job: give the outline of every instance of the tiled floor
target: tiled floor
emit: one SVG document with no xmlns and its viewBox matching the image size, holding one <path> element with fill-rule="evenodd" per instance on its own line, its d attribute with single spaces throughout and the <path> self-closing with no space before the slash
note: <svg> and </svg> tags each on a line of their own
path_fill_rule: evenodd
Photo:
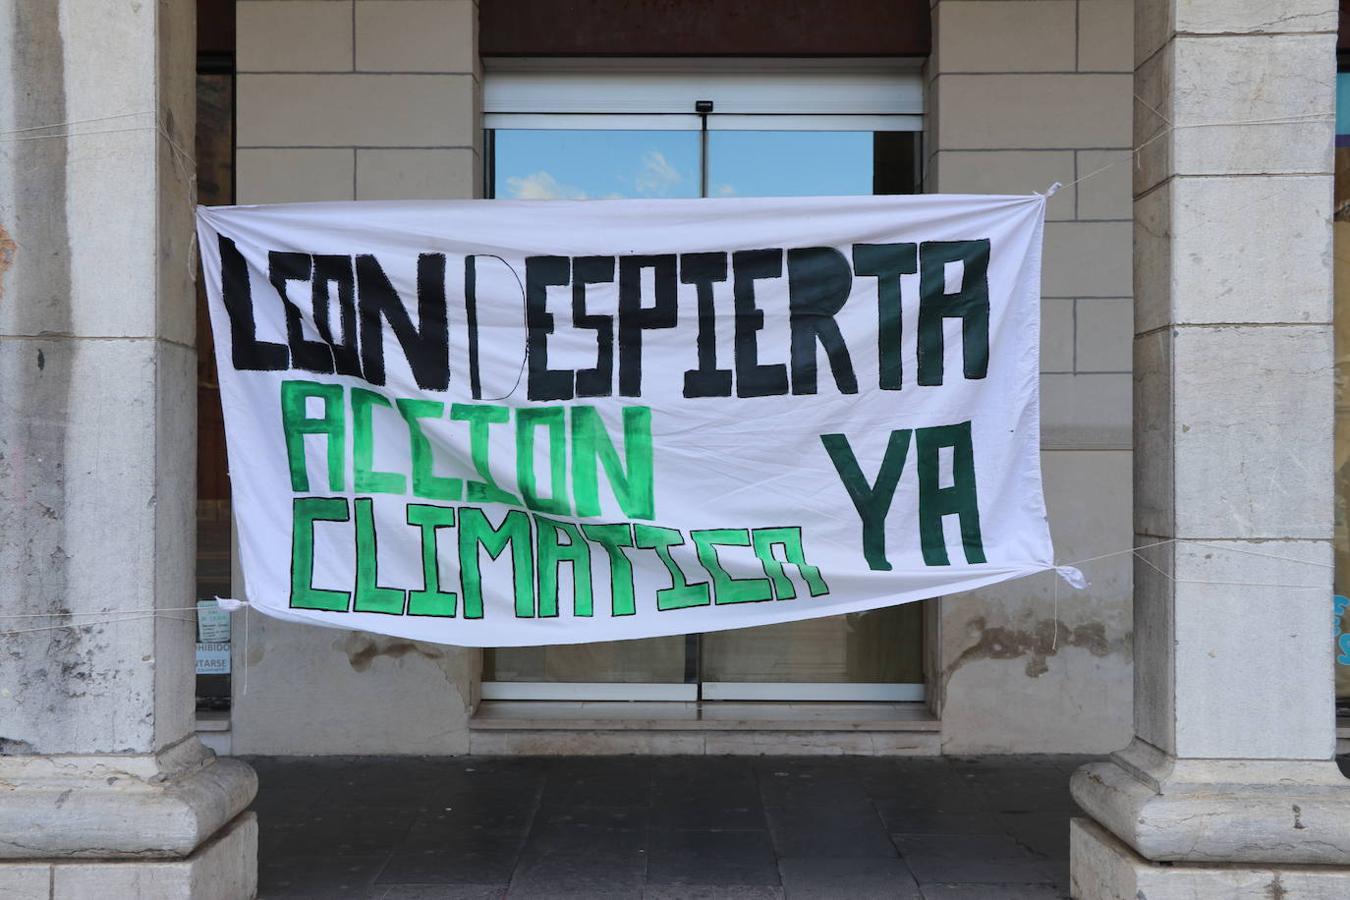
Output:
<svg viewBox="0 0 1350 900">
<path fill-rule="evenodd" d="M 251 759 L 262 781 L 256 808 L 260 823 L 260 897 L 265 898 L 371 898 L 375 900 L 523 898 L 726 898 L 732 900 L 771 898 L 926 898 L 930 900 L 1028 900 L 1067 896 L 1069 775 L 1082 758 L 1055 757 L 955 759 L 715 757 L 590 757 L 586 758 L 507 758 Z"/>
</svg>

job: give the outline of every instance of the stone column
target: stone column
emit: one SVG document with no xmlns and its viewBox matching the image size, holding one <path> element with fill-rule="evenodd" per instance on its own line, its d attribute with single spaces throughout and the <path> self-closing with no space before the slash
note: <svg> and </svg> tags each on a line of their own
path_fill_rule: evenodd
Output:
<svg viewBox="0 0 1350 900">
<path fill-rule="evenodd" d="M 243 762 L 216 759 L 193 737 L 194 665 L 193 601 L 195 477 L 195 323 L 189 257 L 194 197 L 191 180 L 195 57 L 194 2 L 92 3 L 87 0 L 0 0 L 0 617 L 0 804 L 0 895 L 28 898 L 142 897 L 242 898 L 256 893 L 256 823 L 244 810 L 256 790 L 255 776 Z"/>
<path fill-rule="evenodd" d="M 1089 817 L 1071 827 L 1073 897 L 1350 897 L 1350 786 L 1335 767 L 1331 649 L 1332 418 L 1331 240 L 1332 152 L 1337 5 L 1329 0 L 1279 3 L 1149 0 L 1136 11 L 1135 206 L 1135 530 L 1138 544 L 1155 544 L 1135 563 L 1135 738 L 1129 747 L 1074 774 L 1072 792 Z"/>
</svg>

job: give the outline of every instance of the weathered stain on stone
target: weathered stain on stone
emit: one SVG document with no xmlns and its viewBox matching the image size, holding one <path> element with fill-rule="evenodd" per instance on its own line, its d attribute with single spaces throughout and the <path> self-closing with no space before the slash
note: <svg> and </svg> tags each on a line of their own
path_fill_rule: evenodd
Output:
<svg viewBox="0 0 1350 900">
<path fill-rule="evenodd" d="M 1294 821 L 1293 828 L 1296 830 L 1305 830 L 1306 826 L 1301 821 L 1301 807 L 1297 804 L 1293 804 L 1292 808 L 1294 816 Z"/>
<path fill-rule="evenodd" d="M 0 575 L 6 594 L 17 597 L 15 612 L 52 615 L 68 612 L 67 599 L 82 592 L 69 583 L 65 467 L 75 348 L 47 340 L 35 366 L 30 355 L 3 373 L 7 400 L 0 424 L 0 445 L 5 448 L 3 495 L 24 528 L 4 537 L 5 571 Z M 52 336 L 73 332 L 71 243 L 67 209 L 67 141 L 19 143 L 7 152 L 20 178 L 3 186 L 6 215 L 0 234 L 0 276 L 6 300 L 6 326 L 15 333 Z M 81 697 L 118 690 L 115 677 L 106 673 L 95 682 L 91 652 L 99 639 L 97 632 L 81 628 L 33 632 L 9 643 L 22 652 L 0 656 L 0 680 L 9 692 L 0 715 L 8 733 L 0 742 L 0 753 L 38 753 L 72 745 L 86 726 Z M 12 83 L 34 86 L 17 94 L 11 118 L 19 128 L 67 120 L 65 53 L 60 4 L 18 4 L 3 43 L 10 52 L 5 63 Z M 14 235 L 24 235 L 24 264 L 15 266 L 19 245 Z M 47 681 L 46 670 L 62 673 Z M 45 664 L 32 672 L 35 657 Z M 46 372 L 49 352 L 53 371 Z"/>
<path fill-rule="evenodd" d="M 452 688 L 460 695 L 467 709 L 469 698 L 466 692 L 468 674 L 463 669 L 463 651 L 402 639 L 383 637 L 361 632 L 352 632 L 334 642 L 334 648 L 345 653 L 353 670 L 359 673 L 367 672 L 376 658 L 402 659 L 412 654 L 428 660 L 439 668 Z"/>
<path fill-rule="evenodd" d="M 4 275 L 11 268 L 19 246 L 13 239 L 2 223 L 0 225 L 0 300 L 4 299 Z"/>
<path fill-rule="evenodd" d="M 338 646 L 348 657 L 351 667 L 358 672 L 364 672 L 368 670 L 375 659 L 382 656 L 400 660 L 412 652 L 434 661 L 439 654 L 435 654 L 409 640 L 380 638 L 366 633 L 355 632 L 338 642 Z"/>
<path fill-rule="evenodd" d="M 971 661 L 982 659 L 1006 660 L 1027 658 L 1026 673 L 1028 677 L 1037 678 L 1049 671 L 1048 658 L 1057 655 L 1060 647 L 1074 647 L 1086 650 L 1094 656 L 1101 657 L 1127 651 L 1123 641 L 1113 641 L 1107 637 L 1104 623 L 1092 622 L 1072 627 L 1052 619 L 1041 619 L 1031 628 L 1018 628 L 988 625 L 986 618 L 978 617 L 969 621 L 969 629 L 976 637 L 975 643 L 965 649 L 945 670 L 947 677 Z"/>
<path fill-rule="evenodd" d="M 1268 897 L 1272 898 L 1272 900 L 1283 900 L 1287 897 L 1288 893 L 1287 889 L 1282 885 L 1280 873 L 1275 873 L 1270 884 L 1267 885 L 1265 891 Z"/>
</svg>

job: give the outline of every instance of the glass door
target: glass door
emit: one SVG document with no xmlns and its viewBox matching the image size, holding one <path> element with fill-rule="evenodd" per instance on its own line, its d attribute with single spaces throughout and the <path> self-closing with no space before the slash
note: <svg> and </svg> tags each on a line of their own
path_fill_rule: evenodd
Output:
<svg viewBox="0 0 1350 900">
<path fill-rule="evenodd" d="M 496 92 L 491 75 L 486 83 L 485 188 L 488 197 L 526 200 L 844 195 L 917 193 L 921 183 L 921 118 L 904 106 L 916 93 L 897 89 L 875 96 L 876 80 L 835 72 L 815 82 L 780 83 L 783 79 L 731 76 L 719 91 L 716 79 L 642 77 L 632 83 L 570 73 L 571 92 L 551 77 L 512 77 Z M 483 699 L 656 700 L 922 700 L 922 607 L 911 604 L 869 612 L 724 632 L 583 645 L 496 649 L 485 654 Z M 870 112 L 844 113 L 850 101 Z"/>
</svg>

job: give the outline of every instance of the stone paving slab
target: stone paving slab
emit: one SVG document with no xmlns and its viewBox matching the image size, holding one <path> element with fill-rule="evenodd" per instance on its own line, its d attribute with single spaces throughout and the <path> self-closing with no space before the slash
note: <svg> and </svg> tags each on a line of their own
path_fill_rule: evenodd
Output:
<svg viewBox="0 0 1350 900">
<path fill-rule="evenodd" d="M 816 900 L 886 898 L 901 900 L 1037 900 L 1067 896 L 1069 775 L 1086 757 L 910 758 L 585 757 L 571 758 L 250 758 L 259 775 L 260 898 L 361 898 L 365 900 L 483 900 L 549 898 L 661 900 Z"/>
</svg>

